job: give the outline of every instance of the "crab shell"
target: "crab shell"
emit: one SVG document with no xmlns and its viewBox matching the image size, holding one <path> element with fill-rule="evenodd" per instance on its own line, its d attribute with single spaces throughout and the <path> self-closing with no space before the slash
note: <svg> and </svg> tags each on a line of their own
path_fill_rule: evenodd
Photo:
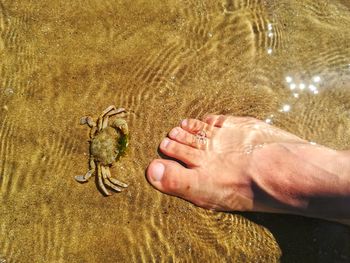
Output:
<svg viewBox="0 0 350 263">
<path fill-rule="evenodd" d="M 128 143 L 128 135 L 123 133 L 119 128 L 106 127 L 95 135 L 92 139 L 90 145 L 90 152 L 94 159 L 95 160 L 106 166 L 110 166 L 116 161 L 123 155 L 127 147 Z"/>
</svg>

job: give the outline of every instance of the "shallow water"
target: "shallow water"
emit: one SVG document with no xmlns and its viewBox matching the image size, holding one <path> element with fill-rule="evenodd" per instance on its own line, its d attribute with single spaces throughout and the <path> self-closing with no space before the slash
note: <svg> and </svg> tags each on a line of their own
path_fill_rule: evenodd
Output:
<svg viewBox="0 0 350 263">
<path fill-rule="evenodd" d="M 328 262 L 327 259 L 346 262 L 350 260 L 350 231 L 348 227 L 323 221 L 290 216 L 216 213 L 198 208 L 184 201 L 158 193 L 145 180 L 145 169 L 150 161 L 158 156 L 157 145 L 170 129 L 186 117 L 201 117 L 206 113 L 249 115 L 265 120 L 311 141 L 338 149 L 350 149 L 350 5 L 348 0 L 283 0 L 279 1 L 235 0 L 118 1 L 114 0 L 62 1 L 0 0 L 0 262 L 88 262 L 273 262 L 281 260 L 292 262 L 309 261 Z M 75 175 L 84 174 L 88 168 L 88 127 L 78 125 L 80 117 L 87 115 L 96 117 L 110 104 L 127 108 L 131 112 L 127 119 L 130 127 L 131 140 L 128 152 L 112 169 L 112 174 L 129 184 L 129 189 L 105 198 L 97 189 L 94 180 L 82 185 L 73 180 Z"/>
</svg>

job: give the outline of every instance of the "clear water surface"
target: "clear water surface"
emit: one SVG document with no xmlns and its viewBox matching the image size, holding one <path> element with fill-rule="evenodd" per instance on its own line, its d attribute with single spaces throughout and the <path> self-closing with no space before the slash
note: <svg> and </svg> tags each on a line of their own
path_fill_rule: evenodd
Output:
<svg viewBox="0 0 350 263">
<path fill-rule="evenodd" d="M 170 129 L 185 117 L 201 118 L 205 113 L 228 114 L 257 117 L 314 142 L 338 149 L 350 149 L 350 2 L 346 0 L 133 0 L 85 0 L 67 1 L 0 0 L 0 262 L 118 262 L 279 262 L 350 262 L 350 231 L 348 227 L 324 221 L 291 216 L 210 212 L 196 207 L 184 201 L 158 193 L 145 180 L 145 169 L 150 161 L 158 156 L 157 145 Z M 94 180 L 82 185 L 73 180 L 75 175 L 84 174 L 88 168 L 88 128 L 79 124 L 79 118 L 85 115 L 96 116 L 110 104 L 129 109 L 131 113 L 127 118 L 131 133 L 129 152 L 112 168 L 112 174 L 129 184 L 129 188 L 122 193 L 105 198 L 97 189 Z"/>
</svg>

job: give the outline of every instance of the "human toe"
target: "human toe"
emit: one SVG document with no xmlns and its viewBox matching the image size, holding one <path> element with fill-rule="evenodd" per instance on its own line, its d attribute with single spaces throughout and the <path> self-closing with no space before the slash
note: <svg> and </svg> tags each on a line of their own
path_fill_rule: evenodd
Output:
<svg viewBox="0 0 350 263">
<path fill-rule="evenodd" d="M 204 144 L 199 144 L 197 140 L 196 141 L 196 136 L 193 134 L 188 132 L 180 127 L 174 127 L 169 133 L 169 138 L 170 138 L 180 143 L 199 149 L 205 149 Z"/>
<path fill-rule="evenodd" d="M 198 187 L 198 176 L 195 170 L 186 168 L 176 162 L 171 160 L 158 159 L 152 161 L 149 166 L 147 170 L 147 178 L 150 183 L 157 189 L 164 193 L 165 193 L 181 197 L 190 200 L 194 197 L 194 193 Z"/>
<path fill-rule="evenodd" d="M 188 145 L 183 144 L 169 138 L 164 138 L 160 145 L 160 150 L 166 155 L 170 157 L 174 158 L 183 162 L 187 165 L 190 166 L 198 166 L 202 164 L 204 157 L 205 159 L 204 152 L 204 151 L 195 148 Z"/>
<path fill-rule="evenodd" d="M 208 115 L 203 118 L 203 121 L 215 127 L 220 127 L 218 128 L 227 127 L 232 127 L 237 125 L 248 124 L 259 122 L 262 122 L 255 118 L 248 116 L 240 117 L 242 116 L 237 116 L 217 115 Z"/>
<path fill-rule="evenodd" d="M 212 126 L 219 127 L 223 127 L 226 120 L 227 120 L 227 116 L 223 115 L 214 115 L 210 114 L 212 115 L 208 115 L 203 118 L 203 122 L 204 122 Z"/>
<path fill-rule="evenodd" d="M 181 128 L 192 134 L 196 134 L 203 131 L 206 133 L 206 137 L 211 137 L 212 130 L 212 126 L 211 126 L 204 122 L 196 119 L 186 119 L 181 122 Z"/>
</svg>

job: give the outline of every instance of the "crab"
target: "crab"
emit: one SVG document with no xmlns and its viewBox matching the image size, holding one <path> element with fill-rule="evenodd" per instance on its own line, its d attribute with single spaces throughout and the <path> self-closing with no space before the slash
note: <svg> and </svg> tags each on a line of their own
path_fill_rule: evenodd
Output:
<svg viewBox="0 0 350 263">
<path fill-rule="evenodd" d="M 87 182 L 92 175 L 96 174 L 99 187 L 106 196 L 112 195 L 107 191 L 106 186 L 120 193 L 124 188 L 128 187 L 128 185 L 112 177 L 109 169 L 113 164 L 114 162 L 118 161 L 121 155 L 123 155 L 128 145 L 128 126 L 125 119 L 117 118 L 109 124 L 109 117 L 126 112 L 125 108 L 117 108 L 113 105 L 108 107 L 101 113 L 96 122 L 89 116 L 82 117 L 80 120 L 81 125 L 87 125 L 91 128 L 90 133 L 90 155 L 89 162 L 90 170 L 84 175 L 75 176 L 75 180 L 81 183 Z"/>
</svg>

